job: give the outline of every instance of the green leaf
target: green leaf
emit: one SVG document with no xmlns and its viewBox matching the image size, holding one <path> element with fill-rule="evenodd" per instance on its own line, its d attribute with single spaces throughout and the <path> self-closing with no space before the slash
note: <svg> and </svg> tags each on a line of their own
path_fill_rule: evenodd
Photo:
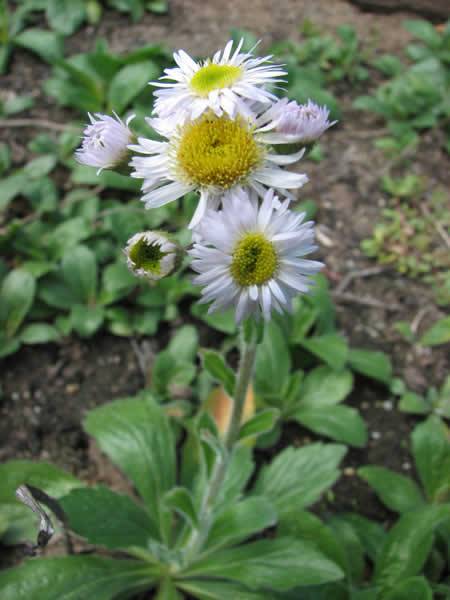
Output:
<svg viewBox="0 0 450 600">
<path fill-rule="evenodd" d="M 255 382 L 256 392 L 264 396 L 269 395 L 278 396 L 289 375 L 291 367 L 291 358 L 286 340 L 280 328 L 272 320 L 265 329 L 264 338 L 257 351 L 255 370 Z"/>
<path fill-rule="evenodd" d="M 335 539 L 344 552 L 345 565 L 344 569 L 350 582 L 361 582 L 362 580 L 365 568 L 364 553 L 363 547 L 359 538 L 351 523 L 343 519 L 338 516 L 334 516 L 329 520 L 328 524 L 333 532 Z"/>
<path fill-rule="evenodd" d="M 148 514 L 129 497 L 115 492 L 103 486 L 93 488 L 86 488 L 72 490 L 68 495 L 60 499 L 60 503 L 68 518 L 70 528 L 78 535 L 84 538 L 91 544 L 103 546 L 112 550 L 129 548 L 135 546 L 148 548 L 149 541 L 156 534 Z"/>
<path fill-rule="evenodd" d="M 165 396 L 169 395 L 169 385 L 176 385 L 185 386 L 189 385 L 194 378 L 196 373 L 196 366 L 190 362 L 182 361 L 177 361 L 175 356 L 169 351 L 165 350 L 157 355 L 153 364 L 151 375 L 151 388 L 154 393 L 159 396 Z"/>
<path fill-rule="evenodd" d="M 253 490 L 254 494 L 265 496 L 274 503 L 281 518 L 284 513 L 289 512 L 295 507 L 299 509 L 304 508 L 316 502 L 324 491 L 335 483 L 339 476 L 338 465 L 346 452 L 346 448 L 340 445 L 316 443 L 305 447 L 296 449 L 289 447 L 280 452 L 268 466 L 264 466 L 261 470 Z"/>
<path fill-rule="evenodd" d="M 419 424 L 412 433 L 412 450 L 419 476 L 425 489 L 428 499 L 433 502 L 443 502 L 448 501 L 450 494 L 450 445 L 448 431 L 446 427 L 438 417 L 434 416 L 430 416 L 425 422 Z"/>
<path fill-rule="evenodd" d="M 410 478 L 383 467 L 371 466 L 367 466 L 358 469 L 358 475 L 364 479 L 375 491 L 381 500 L 389 509 L 399 513 L 407 512 L 423 505 L 424 500 L 420 490 L 416 483 Z"/>
<path fill-rule="evenodd" d="M 342 442 L 358 447 L 362 447 L 366 445 L 367 441 L 367 428 L 364 421 L 356 409 L 346 406 L 332 406 L 316 408 L 305 408 L 301 407 L 293 413 L 291 418 L 318 434 L 327 436 L 337 441 Z"/>
<path fill-rule="evenodd" d="M 160 73 L 160 69 L 158 65 L 151 61 L 146 61 L 127 65 L 122 68 L 114 77 L 111 82 L 109 89 L 108 98 L 109 103 L 114 110 L 120 114 L 125 110 L 128 105 L 152 80 L 157 79 Z"/>
<path fill-rule="evenodd" d="M 321 336 L 317 336 L 297 341 L 301 346 L 328 364 L 332 368 L 338 371 L 342 369 L 347 361 L 348 349 L 347 343 L 343 337 L 336 333 L 329 333 Z"/>
<path fill-rule="evenodd" d="M 169 4 L 167 0 L 148 0 L 146 4 L 146 6 L 147 10 L 155 14 L 167 14 L 169 9 Z"/>
<path fill-rule="evenodd" d="M 436 322 L 431 328 L 426 331 L 420 339 L 419 343 L 423 346 L 435 346 L 444 344 L 450 341 L 450 316 L 441 319 Z"/>
<path fill-rule="evenodd" d="M 389 532 L 375 568 L 375 581 L 385 590 L 389 589 L 404 579 L 415 575 L 420 572 L 432 547 L 434 530 L 443 522 L 450 517 L 450 506 L 427 506 L 426 507 L 407 512 L 399 520 Z"/>
<path fill-rule="evenodd" d="M 29 484 L 45 491 L 48 495 L 57 499 L 69 492 L 73 489 L 83 484 L 71 475 L 47 463 L 41 463 L 22 460 L 13 460 L 0 465 L 0 479 L 2 483 L 0 487 L 0 517 L 5 516 L 9 524 L 8 530 L 1 540 L 6 544 L 13 544 L 36 538 L 36 534 L 38 530 L 36 518 L 28 508 L 18 503 L 15 496 L 16 489 L 23 484 Z"/>
<path fill-rule="evenodd" d="M 146 504 L 156 526 L 160 527 L 160 503 L 165 493 L 174 487 L 176 472 L 175 442 L 169 421 L 162 408 L 149 398 L 137 397 L 114 401 L 89 412 L 84 423 L 85 430 L 96 439 L 100 447 L 123 471 L 133 482 Z"/>
<path fill-rule="evenodd" d="M 365 551 L 373 563 L 375 563 L 382 549 L 387 534 L 382 525 L 374 521 L 372 521 L 356 513 L 347 513 L 339 516 L 343 519 L 349 522 L 357 533 Z"/>
<path fill-rule="evenodd" d="M 0 181 L 2 192 L 0 200 L 0 210 L 5 210 L 9 204 L 18 194 L 22 192 L 28 182 L 28 178 L 22 169 L 15 173 L 5 178 Z"/>
<path fill-rule="evenodd" d="M 101 291 L 99 297 L 99 302 L 104 305 L 110 304 L 127 296 L 137 285 L 136 277 L 132 274 L 123 262 L 116 262 L 107 266 L 102 272 L 102 282 Z"/>
<path fill-rule="evenodd" d="M 215 520 L 210 530 L 205 546 L 205 551 L 209 553 L 213 550 L 227 546 L 233 546 L 266 529 L 275 525 L 277 520 L 277 514 L 273 506 L 266 498 L 257 496 L 245 499 L 226 508 Z"/>
<path fill-rule="evenodd" d="M 94 300 L 96 296 L 97 282 L 97 264 L 95 254 L 86 246 L 79 245 L 64 254 L 62 261 L 62 272 L 65 283 L 69 286 L 75 298 L 84 303 L 88 303 Z"/>
<path fill-rule="evenodd" d="M 91 226 L 83 217 L 75 217 L 66 220 L 52 229 L 46 236 L 45 241 L 48 248 L 53 258 L 57 259 L 62 257 L 65 254 L 69 255 L 69 250 L 73 249 L 78 243 L 91 235 Z"/>
<path fill-rule="evenodd" d="M 406 29 L 412 34 L 416 37 L 420 39 L 428 45 L 432 47 L 439 47 L 441 41 L 441 37 L 432 24 L 425 20 L 421 19 L 415 20 L 406 20 L 403 24 Z"/>
<path fill-rule="evenodd" d="M 24 172 L 29 178 L 34 179 L 39 179 L 45 176 L 53 170 L 56 165 L 57 161 L 57 157 L 53 154 L 47 154 L 34 159 L 28 163 L 24 168 Z"/>
<path fill-rule="evenodd" d="M 54 276 L 51 275 L 41 280 L 38 289 L 38 297 L 51 307 L 68 310 L 72 307 L 74 300 L 71 290 L 64 283 Z"/>
<path fill-rule="evenodd" d="M 54 327 L 45 323 L 34 323 L 25 327 L 22 331 L 20 337 L 21 341 L 26 344 L 37 344 L 54 342 L 60 339 L 60 332 Z"/>
<path fill-rule="evenodd" d="M 95 333 L 102 325 L 104 318 L 104 308 L 100 306 L 90 306 L 79 304 L 77 304 L 72 307 L 70 315 L 70 321 L 73 329 L 82 337 L 89 337 Z"/>
<path fill-rule="evenodd" d="M 14 353 L 20 348 L 21 343 L 19 338 L 14 338 L 6 339 L 0 333 L 0 359 Z"/>
<path fill-rule="evenodd" d="M 175 334 L 172 338 L 168 346 L 168 350 L 177 360 L 186 361 L 194 361 L 197 353 L 198 345 L 198 336 L 197 329 L 191 325 L 185 325 L 177 330 Z"/>
<path fill-rule="evenodd" d="M 17 568 L 5 570 L 0 573 L 0 588 L 2 592 L 2 600 L 86 600 L 90 598 L 97 600 L 112 600 L 119 597 L 129 597 L 131 593 L 146 590 L 152 585 L 155 579 L 155 575 L 150 566 L 140 561 L 124 560 L 117 560 L 94 556 L 79 556 L 31 560 Z"/>
<path fill-rule="evenodd" d="M 85 8 L 83 0 L 48 0 L 47 9 L 47 18 L 51 27 L 60 33 L 66 36 L 70 35 L 75 31 L 85 18 Z"/>
<path fill-rule="evenodd" d="M 247 438 L 251 438 L 268 433 L 276 426 L 280 416 L 280 411 L 275 408 L 268 408 L 259 412 L 243 424 L 241 427 L 238 439 L 243 440 Z"/>
<path fill-rule="evenodd" d="M 29 28 L 14 37 L 14 44 L 20 46 L 37 54 L 46 61 L 51 63 L 61 58 L 64 52 L 63 38 L 60 36 L 52 32 L 35 28 Z"/>
<path fill-rule="evenodd" d="M 413 577 L 401 582 L 391 591 L 385 596 L 385 600 L 433 600 L 433 593 L 432 589 L 424 577 Z"/>
<path fill-rule="evenodd" d="M 301 390 L 301 395 L 299 401 L 302 408 L 308 408 L 315 409 L 332 406 L 339 403 L 346 398 L 351 391 L 353 386 L 353 378 L 352 373 L 348 370 L 336 371 L 327 366 L 319 366 L 308 373 L 304 380 Z"/>
<path fill-rule="evenodd" d="M 291 536 L 314 545 L 318 550 L 343 569 L 346 569 L 346 557 L 341 546 L 336 538 L 335 533 L 315 515 L 309 512 L 293 508 L 293 510 L 284 514 L 279 522 L 277 532 L 281 537 L 286 536 Z"/>
<path fill-rule="evenodd" d="M 348 358 L 350 366 L 356 371 L 369 377 L 387 384 L 389 384 L 392 378 L 392 366 L 389 357 L 383 352 L 358 349 L 350 349 Z"/>
<path fill-rule="evenodd" d="M 203 365 L 206 371 L 215 379 L 222 383 L 226 391 L 231 395 L 233 395 L 235 386 L 235 375 L 231 368 L 226 364 L 224 359 L 218 352 L 210 350 L 202 351 Z"/>
<path fill-rule="evenodd" d="M 188 593 L 193 597 L 200 600 L 269 600 L 268 596 L 266 592 L 259 593 L 250 590 L 233 582 L 225 581 L 220 581 L 197 579 L 188 579 L 177 582 L 179 588 Z"/>
<path fill-rule="evenodd" d="M 402 411 L 411 413 L 416 414 L 425 414 L 429 413 L 431 408 L 424 398 L 413 392 L 408 391 L 403 394 L 399 401 L 398 407 Z"/>
<path fill-rule="evenodd" d="M 196 508 L 190 491 L 183 487 L 174 487 L 165 494 L 164 503 L 166 507 L 174 510 L 187 520 L 192 527 L 198 527 L 198 517 Z"/>
<path fill-rule="evenodd" d="M 229 335 L 233 335 L 237 330 L 234 311 L 230 310 L 222 311 L 211 314 L 208 314 L 208 307 L 198 303 L 194 303 L 191 308 L 192 315 L 202 320 L 214 329 Z"/>
<path fill-rule="evenodd" d="M 231 549 L 227 549 L 216 552 L 212 555 L 191 565 L 183 575 L 190 577 L 219 577 L 236 581 L 252 589 L 264 588 L 281 591 L 302 585 L 317 585 L 341 579 L 343 574 L 339 567 L 310 545 L 290 538 L 258 541 Z"/>
<path fill-rule="evenodd" d="M 0 325 L 4 330 L 7 337 L 13 337 L 25 318 L 33 303 L 36 287 L 35 278 L 29 273 L 22 269 L 15 269 L 9 273 L 3 280 L 0 290 Z"/>
</svg>

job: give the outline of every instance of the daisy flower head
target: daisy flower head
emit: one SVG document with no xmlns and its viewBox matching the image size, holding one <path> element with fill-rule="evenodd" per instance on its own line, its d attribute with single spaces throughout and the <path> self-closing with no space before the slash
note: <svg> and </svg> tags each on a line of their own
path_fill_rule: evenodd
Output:
<svg viewBox="0 0 450 600">
<path fill-rule="evenodd" d="M 265 320 L 269 320 L 273 309 L 279 312 L 292 311 L 292 299 L 300 293 L 306 293 L 311 285 L 310 277 L 322 269 L 322 263 L 303 258 L 315 250 L 313 221 L 303 222 L 304 214 L 296 213 L 288 209 L 288 199 L 281 203 L 270 188 L 260 204 L 255 192 L 243 190 L 229 193 L 221 211 L 208 211 L 196 230 L 199 240 L 188 253 L 192 258 L 192 269 L 198 273 L 193 282 L 203 287 L 201 303 L 211 302 L 210 312 L 235 306 L 237 323 L 252 314 L 262 314 Z"/>
<path fill-rule="evenodd" d="M 307 145 L 315 141 L 329 128 L 338 122 L 336 121 L 329 122 L 329 111 L 326 106 L 320 106 L 309 100 L 306 104 L 300 105 L 296 102 L 283 98 L 272 105 L 259 119 L 258 124 L 261 130 L 267 132 L 268 139 L 272 139 L 272 143 L 277 143 L 278 139 L 288 139 L 288 143 L 294 143 Z"/>
<path fill-rule="evenodd" d="M 135 138 L 128 126 L 135 115 L 128 117 L 125 123 L 114 113 L 114 117 L 97 113 L 94 116 L 88 112 L 90 123 L 86 126 L 81 146 L 75 153 L 75 157 L 78 162 L 84 165 L 97 167 L 99 172 L 104 169 L 116 168 L 126 164 L 129 154 L 128 146 Z"/>
<path fill-rule="evenodd" d="M 156 281 L 172 273 L 179 265 L 181 261 L 181 248 L 168 237 L 164 232 L 147 231 L 136 234 L 129 239 L 124 250 L 126 256 L 128 268 L 137 276 Z"/>
<path fill-rule="evenodd" d="M 290 196 L 289 190 L 299 188 L 309 180 L 306 175 L 286 171 L 284 167 L 299 160 L 304 151 L 281 155 L 274 152 L 265 132 L 249 121 L 242 118 L 231 119 L 228 115 L 217 116 L 209 111 L 197 119 L 177 126 L 171 132 L 167 132 L 167 123 L 163 128 L 164 119 L 148 119 L 148 123 L 166 140 L 161 142 L 138 137 L 138 144 L 128 146 L 133 151 L 141 155 L 132 157 L 130 164 L 133 170 L 132 177 L 143 179 L 143 200 L 148 208 L 155 208 L 175 200 L 188 192 L 199 191 L 200 200 L 190 225 L 190 229 L 198 224 L 208 208 L 219 208 L 224 192 L 249 186 L 263 196 L 268 187 L 275 188 L 283 196 Z M 288 137 L 280 135 L 280 143 L 286 143 Z"/>
<path fill-rule="evenodd" d="M 239 115 L 248 118 L 253 116 L 252 105 L 256 103 L 270 104 L 277 98 L 266 88 L 281 82 L 286 73 L 281 66 L 271 63 L 272 56 L 256 57 L 250 52 L 241 52 L 243 40 L 233 50 L 233 41 L 229 41 L 223 50 L 219 50 L 212 58 L 202 62 L 195 62 L 183 49 L 173 54 L 177 67 L 165 69 L 165 75 L 151 84 L 159 88 L 155 93 L 156 99 L 154 113 L 163 118 L 171 118 L 181 121 L 197 118 L 207 111 L 211 111 L 219 117 L 226 113 L 231 119 Z M 160 80 L 173 80 L 168 82 Z"/>
</svg>

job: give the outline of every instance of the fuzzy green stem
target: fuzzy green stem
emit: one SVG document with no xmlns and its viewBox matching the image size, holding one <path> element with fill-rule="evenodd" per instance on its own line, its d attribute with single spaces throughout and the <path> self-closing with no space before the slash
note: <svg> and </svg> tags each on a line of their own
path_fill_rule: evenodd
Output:
<svg viewBox="0 0 450 600">
<path fill-rule="evenodd" d="M 257 348 L 257 341 L 254 336 L 248 341 L 243 337 L 241 357 L 237 378 L 230 422 L 225 441 L 226 453 L 215 466 L 200 508 L 200 522 L 198 528 L 193 531 L 185 546 L 186 556 L 190 558 L 195 556 L 201 548 L 209 533 L 212 523 L 212 509 L 225 479 L 230 458 L 233 448 L 239 437 L 240 426 L 248 388 L 251 381 Z"/>
<path fill-rule="evenodd" d="M 253 337 L 250 341 L 243 341 L 241 359 L 237 378 L 231 417 L 229 426 L 226 437 L 225 444 L 228 451 L 230 451 L 236 442 L 239 436 L 240 427 L 248 388 L 251 381 L 257 348 L 256 342 Z"/>
</svg>

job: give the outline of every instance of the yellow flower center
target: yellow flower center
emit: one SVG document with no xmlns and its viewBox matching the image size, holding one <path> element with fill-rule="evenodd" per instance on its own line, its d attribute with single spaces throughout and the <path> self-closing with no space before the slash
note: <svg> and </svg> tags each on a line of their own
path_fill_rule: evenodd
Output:
<svg viewBox="0 0 450 600">
<path fill-rule="evenodd" d="M 205 97 L 212 91 L 216 89 L 226 88 L 231 86 L 241 77 L 242 71 L 240 67 L 225 65 L 219 65 L 211 63 L 199 69 L 193 76 L 190 82 L 191 89 L 198 95 Z"/>
<path fill-rule="evenodd" d="M 131 259 L 138 269 L 142 269 L 146 272 L 156 275 L 160 274 L 161 270 L 161 259 L 167 254 L 161 251 L 161 246 L 154 242 L 152 243 L 147 242 L 145 239 L 141 238 L 132 246 L 129 252 L 130 259 Z"/>
<path fill-rule="evenodd" d="M 184 126 L 177 150 L 177 163 L 185 177 L 190 181 L 199 186 L 214 186 L 223 189 L 227 189 L 243 181 L 260 162 L 262 157 L 262 150 L 258 145 L 247 125 L 241 120 L 231 120 L 226 117 L 217 117 L 208 115 Z"/>
<path fill-rule="evenodd" d="M 260 233 L 247 233 L 238 243 L 235 248 L 232 255 L 231 270 L 231 274 L 235 282 L 242 287 L 253 285 L 262 285 L 273 277 L 278 265 L 278 260 L 276 251 L 274 245 L 269 241 Z"/>
</svg>

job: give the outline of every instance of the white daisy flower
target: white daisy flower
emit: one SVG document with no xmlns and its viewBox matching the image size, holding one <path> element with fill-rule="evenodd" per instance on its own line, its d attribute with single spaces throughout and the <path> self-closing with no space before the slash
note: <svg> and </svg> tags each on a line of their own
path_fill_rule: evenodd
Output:
<svg viewBox="0 0 450 600">
<path fill-rule="evenodd" d="M 292 310 L 292 299 L 300 293 L 306 293 L 311 285 L 310 277 L 318 272 L 323 266 L 320 262 L 302 258 L 315 250 L 313 222 L 302 222 L 305 215 L 293 212 L 287 208 L 288 200 L 280 203 L 270 188 L 259 205 L 256 193 L 249 191 L 229 192 L 221 211 L 208 211 L 196 230 L 201 238 L 188 253 L 193 257 L 192 268 L 198 273 L 193 282 L 203 286 L 201 303 L 212 302 L 209 312 L 235 306 L 237 323 L 251 314 L 262 312 L 264 320 L 269 320 L 273 308 L 279 312 Z"/>
<path fill-rule="evenodd" d="M 124 250 L 129 268 L 135 275 L 153 280 L 158 280 L 170 274 L 179 266 L 181 259 L 181 248 L 175 243 L 169 239 L 168 235 L 162 232 L 147 231 L 136 234 L 129 239 Z"/>
<path fill-rule="evenodd" d="M 125 123 L 114 113 L 114 117 L 97 113 L 93 117 L 89 112 L 88 115 L 91 123 L 87 125 L 84 131 L 84 136 L 81 147 L 75 153 L 75 157 L 78 162 L 84 165 L 98 167 L 98 174 L 102 169 L 116 168 L 126 163 L 129 153 L 127 146 L 136 138 L 128 127 L 134 115 L 129 116 Z"/>
<path fill-rule="evenodd" d="M 282 195 L 291 197 L 289 191 L 300 187 L 308 181 L 307 175 L 286 171 L 283 167 L 299 160 L 303 154 L 304 150 L 290 154 L 280 155 L 273 152 L 269 143 L 287 143 L 289 136 L 279 135 L 279 141 L 273 142 L 266 137 L 273 134 L 258 129 L 255 125 L 241 118 L 233 120 L 227 116 L 218 117 L 210 112 L 198 119 L 176 127 L 171 134 L 167 130 L 167 123 L 160 119 L 148 119 L 148 124 L 168 141 L 156 141 L 138 137 L 138 144 L 128 146 L 131 150 L 147 156 L 134 156 L 129 164 L 133 168 L 132 177 L 143 179 L 143 200 L 147 208 L 155 208 L 171 202 L 191 191 L 200 191 L 200 201 L 190 224 L 191 228 L 199 223 L 207 208 L 219 207 L 224 191 L 250 186 L 263 196 L 268 187 L 275 188 Z"/>
<path fill-rule="evenodd" d="M 329 111 L 326 106 L 320 107 L 309 99 L 307 104 L 301 105 L 294 101 L 289 101 L 286 97 L 275 103 L 264 113 L 258 118 L 257 123 L 261 131 L 267 132 L 268 139 L 273 143 L 282 143 L 277 140 L 285 139 L 284 144 L 288 138 L 288 143 L 294 143 L 307 145 L 315 141 L 329 128 L 338 122 L 336 121 L 328 121 Z"/>
<path fill-rule="evenodd" d="M 165 74 L 161 79 L 173 80 L 169 83 L 158 81 L 151 84 L 161 88 L 155 92 L 156 99 L 154 113 L 163 118 L 174 117 L 178 122 L 197 118 L 209 110 L 218 116 L 225 114 L 234 119 L 237 115 L 247 118 L 253 116 L 252 105 L 256 103 L 270 104 L 277 99 L 265 86 L 281 83 L 286 73 L 280 66 L 271 63 L 272 56 L 255 57 L 250 53 L 241 52 L 243 40 L 241 40 L 233 52 L 233 42 L 229 41 L 223 50 L 204 62 L 196 62 L 182 49 L 173 55 L 178 67 L 165 69 Z"/>
</svg>

